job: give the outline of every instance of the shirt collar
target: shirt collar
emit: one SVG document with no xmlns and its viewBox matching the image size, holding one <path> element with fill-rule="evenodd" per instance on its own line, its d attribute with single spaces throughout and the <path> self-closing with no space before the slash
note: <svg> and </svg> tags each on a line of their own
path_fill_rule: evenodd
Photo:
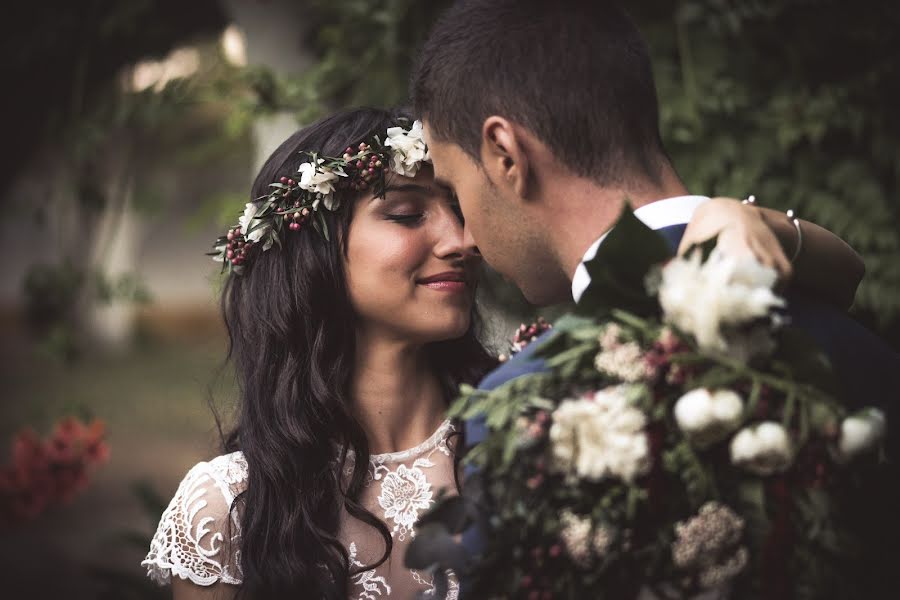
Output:
<svg viewBox="0 0 900 600">
<path fill-rule="evenodd" d="M 651 229 L 656 230 L 676 225 L 687 224 L 691 219 L 697 207 L 709 200 L 709 196 L 687 195 L 659 200 L 640 207 L 634 210 L 634 215 Z M 608 230 L 596 240 L 588 249 L 577 268 L 572 281 L 572 294 L 574 301 L 578 302 L 590 283 L 591 279 L 584 264 L 594 258 L 602 242 L 609 232 Z"/>
</svg>

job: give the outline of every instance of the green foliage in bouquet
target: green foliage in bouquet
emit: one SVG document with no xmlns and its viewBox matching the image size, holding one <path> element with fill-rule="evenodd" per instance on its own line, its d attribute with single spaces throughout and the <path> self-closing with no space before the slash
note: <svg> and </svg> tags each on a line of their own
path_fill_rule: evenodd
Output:
<svg viewBox="0 0 900 600">
<path fill-rule="evenodd" d="M 798 332 L 782 324 L 777 312 L 784 301 L 772 292 L 776 274 L 752 260 L 736 260 L 715 251 L 714 241 L 673 260 L 662 239 L 626 211 L 587 267 L 593 280 L 576 313 L 559 320 L 534 355 L 544 360 L 546 371 L 517 378 L 489 392 L 466 387 L 449 415 L 468 420 L 483 414 L 490 434 L 465 457 L 478 470 L 464 482 L 465 497 L 443 498 L 423 520 L 406 562 L 419 569 L 439 565 L 462 572 L 474 598 L 629 598 L 648 588 L 660 598 L 687 597 L 708 590 L 729 590 L 732 598 L 786 597 L 803 598 L 847 597 L 862 590 L 855 564 L 854 526 L 846 519 L 866 458 L 885 434 L 884 414 L 872 408 L 851 416 L 832 394 L 833 382 L 826 358 Z M 451 537 L 475 523 L 481 527 L 487 547 L 477 561 L 469 561 Z"/>
</svg>

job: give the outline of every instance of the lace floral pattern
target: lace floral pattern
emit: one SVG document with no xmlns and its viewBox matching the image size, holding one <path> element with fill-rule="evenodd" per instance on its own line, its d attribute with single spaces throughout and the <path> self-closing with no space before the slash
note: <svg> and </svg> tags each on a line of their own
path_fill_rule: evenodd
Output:
<svg viewBox="0 0 900 600">
<path fill-rule="evenodd" d="M 454 574 L 451 570 L 447 570 L 448 580 L 448 585 L 447 594 L 445 600 L 458 600 L 459 596 L 459 583 Z M 430 598 L 435 596 L 435 586 L 432 579 L 426 581 L 419 571 L 411 571 L 415 581 L 426 588 L 424 596 Z"/>
<path fill-rule="evenodd" d="M 382 465 L 376 468 L 388 471 L 382 475 L 376 470 L 375 480 L 382 479 L 381 492 L 378 498 L 379 505 L 384 509 L 384 520 L 393 520 L 395 524 L 391 535 L 398 535 L 401 540 L 405 539 L 407 533 L 414 537 L 413 525 L 418 519 L 419 512 L 430 507 L 432 496 L 431 486 L 421 468 L 433 466 L 431 462 L 425 459 L 420 459 L 415 462 L 413 468 L 408 468 L 402 464 L 395 471 L 391 471 Z"/>
<path fill-rule="evenodd" d="M 151 541 L 150 551 L 142 563 L 148 570 L 148 576 L 160 584 L 169 583 L 172 575 L 189 580 L 198 585 L 210 585 L 218 581 L 233 584 L 239 584 L 242 578 L 238 549 L 228 554 L 225 549 L 236 548 L 239 532 L 236 516 L 228 510 L 236 494 L 234 487 L 246 480 L 246 462 L 242 454 L 238 452 L 218 457 L 211 461 L 199 463 L 188 472 L 161 518 L 157 532 Z"/>
<path fill-rule="evenodd" d="M 240 585 L 242 578 L 239 553 L 240 535 L 238 513 L 229 509 L 234 499 L 245 487 L 247 478 L 247 463 L 240 451 L 196 464 L 186 475 L 162 517 L 143 564 L 151 578 L 159 584 L 168 584 L 173 575 L 204 586 L 219 582 Z M 447 419 L 426 441 L 408 450 L 371 456 L 362 503 L 387 524 L 395 541 L 393 554 L 385 565 L 357 573 L 351 577 L 352 600 L 376 600 L 396 595 L 407 597 L 418 591 L 433 598 L 435 590 L 433 581 L 419 572 L 399 568 L 406 545 L 415 535 L 414 526 L 422 512 L 431 506 L 437 488 L 452 486 L 452 453 L 447 440 L 453 430 L 451 422 Z M 345 542 L 352 566 L 361 569 L 377 560 L 383 550 L 383 539 L 348 525 Z M 445 600 L 457 600 L 459 592 L 456 578 L 448 571 L 450 586 Z M 345 474 L 352 472 L 352 452 L 344 469 Z"/>
<path fill-rule="evenodd" d="M 354 586 L 361 588 L 357 597 L 358 600 L 376 600 L 375 593 L 379 596 L 389 596 L 392 590 L 383 576 L 377 576 L 376 571 L 373 569 L 362 572 L 352 578 Z M 351 565 L 357 567 L 363 568 L 366 566 L 357 559 L 358 550 L 355 542 L 351 542 L 349 549 L 349 557 Z"/>
</svg>

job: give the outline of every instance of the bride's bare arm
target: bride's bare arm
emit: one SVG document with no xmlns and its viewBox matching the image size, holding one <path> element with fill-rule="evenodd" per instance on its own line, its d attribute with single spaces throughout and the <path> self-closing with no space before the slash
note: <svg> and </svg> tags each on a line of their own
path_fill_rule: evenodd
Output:
<svg viewBox="0 0 900 600">
<path fill-rule="evenodd" d="M 801 221 L 803 240 L 801 250 L 792 266 L 788 256 L 793 256 L 798 244 L 798 235 L 795 227 L 783 212 L 751 205 L 744 205 L 732 198 L 714 198 L 698 208 L 689 224 L 678 252 L 684 252 L 693 244 L 704 241 L 718 234 L 719 244 L 726 252 L 736 255 L 753 255 L 763 263 L 776 269 L 783 280 L 789 280 L 791 284 L 815 294 L 829 302 L 842 308 L 848 308 L 852 303 L 858 286 L 865 272 L 864 264 L 860 256 L 841 239 L 826 229 L 807 221 Z"/>
</svg>

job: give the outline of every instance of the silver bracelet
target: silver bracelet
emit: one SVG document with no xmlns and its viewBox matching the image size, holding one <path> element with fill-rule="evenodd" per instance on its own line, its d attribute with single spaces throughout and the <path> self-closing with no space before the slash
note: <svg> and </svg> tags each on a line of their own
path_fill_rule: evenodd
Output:
<svg viewBox="0 0 900 600">
<path fill-rule="evenodd" d="M 794 226 L 797 232 L 797 244 L 790 261 L 793 264 L 801 253 L 803 244 L 803 237 L 800 220 L 797 218 L 794 210 L 792 209 L 786 211 L 786 216 Z M 742 204 L 754 206 L 756 205 L 756 199 L 755 195 L 749 195 L 746 199 L 742 200 Z"/>
<path fill-rule="evenodd" d="M 786 211 L 786 215 L 794 226 L 797 232 L 797 244 L 794 253 L 790 260 L 791 263 L 794 263 L 800 254 L 802 249 L 803 242 L 803 238 L 801 226 L 799 218 L 796 217 L 793 209 Z"/>
</svg>

